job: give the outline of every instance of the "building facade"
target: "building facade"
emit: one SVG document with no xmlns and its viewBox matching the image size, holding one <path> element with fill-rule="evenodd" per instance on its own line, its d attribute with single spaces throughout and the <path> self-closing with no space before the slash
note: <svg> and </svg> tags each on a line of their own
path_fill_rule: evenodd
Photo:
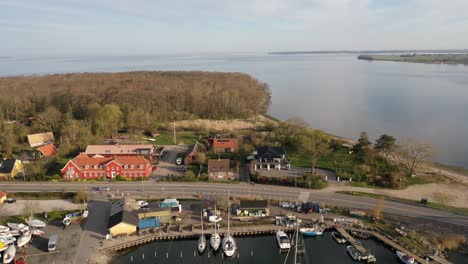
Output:
<svg viewBox="0 0 468 264">
<path fill-rule="evenodd" d="M 254 170 L 290 170 L 290 163 L 285 150 L 283 147 L 261 146 L 262 147 L 257 147 L 253 154 L 255 160 L 254 165 Z"/>
<path fill-rule="evenodd" d="M 151 170 L 151 163 L 146 159 L 139 156 L 128 156 L 106 157 L 91 157 L 81 152 L 78 156 L 68 162 L 61 171 L 62 178 L 66 180 L 77 179 L 93 179 L 103 177 L 110 178 L 114 178 L 118 175 L 131 178 L 149 177 Z"/>
</svg>

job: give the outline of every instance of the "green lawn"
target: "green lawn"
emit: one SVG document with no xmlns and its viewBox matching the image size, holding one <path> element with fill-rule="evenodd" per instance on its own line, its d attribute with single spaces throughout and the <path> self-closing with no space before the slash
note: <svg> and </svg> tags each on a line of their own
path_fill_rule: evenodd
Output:
<svg viewBox="0 0 468 264">
<path fill-rule="evenodd" d="M 178 143 L 184 142 L 182 143 L 186 144 L 194 144 L 199 138 L 200 134 L 192 131 L 182 131 L 180 132 L 176 132 L 177 142 Z M 173 133 L 171 132 L 166 131 L 162 131 L 153 143 L 159 145 L 172 145 L 174 144 L 173 137 Z"/>
</svg>

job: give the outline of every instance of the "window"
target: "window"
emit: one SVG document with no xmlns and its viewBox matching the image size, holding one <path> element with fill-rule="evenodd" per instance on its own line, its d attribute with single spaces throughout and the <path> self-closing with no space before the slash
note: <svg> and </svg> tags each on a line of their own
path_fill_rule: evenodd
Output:
<svg viewBox="0 0 468 264">
<path fill-rule="evenodd" d="M 139 165 L 139 168 L 142 169 L 143 169 L 144 166 L 143 165 Z"/>
<path fill-rule="evenodd" d="M 115 167 L 113 165 L 112 168 L 113 172 L 115 169 Z"/>
<path fill-rule="evenodd" d="M 130 177 L 133 177 L 133 173 L 131 171 L 129 174 Z"/>
<path fill-rule="evenodd" d="M 128 165 L 124 165 L 124 169 L 128 169 Z"/>
<path fill-rule="evenodd" d="M 135 167 L 132 163 L 131 168 L 131 169 L 135 169 L 133 168 Z"/>
<path fill-rule="evenodd" d="M 85 169 L 89 169 L 89 165 L 85 165 Z"/>
</svg>

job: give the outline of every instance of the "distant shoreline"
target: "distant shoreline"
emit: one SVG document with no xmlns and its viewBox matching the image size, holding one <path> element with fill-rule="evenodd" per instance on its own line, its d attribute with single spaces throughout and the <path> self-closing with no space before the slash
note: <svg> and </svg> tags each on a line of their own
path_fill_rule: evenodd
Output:
<svg viewBox="0 0 468 264">
<path fill-rule="evenodd" d="M 359 60 L 378 61 L 383 61 L 406 62 L 418 63 L 435 64 L 457 64 L 468 65 L 468 53 L 459 54 L 461 53 L 453 54 L 418 54 L 414 53 L 412 54 L 390 55 L 359 55 L 358 58 Z"/>
<path fill-rule="evenodd" d="M 379 54 L 383 53 L 394 54 L 423 53 L 432 53 L 453 54 L 468 53 L 468 49 L 456 49 L 434 50 L 429 50 L 424 49 L 420 50 L 361 50 L 363 51 L 355 50 L 349 50 L 313 51 L 286 51 L 268 52 L 267 55 L 296 55 L 317 54 Z"/>
</svg>

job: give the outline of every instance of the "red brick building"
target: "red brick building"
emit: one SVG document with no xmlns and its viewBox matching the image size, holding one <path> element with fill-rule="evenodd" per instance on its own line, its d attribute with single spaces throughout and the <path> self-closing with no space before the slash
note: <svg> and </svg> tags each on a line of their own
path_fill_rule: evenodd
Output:
<svg viewBox="0 0 468 264">
<path fill-rule="evenodd" d="M 62 178 L 67 180 L 80 178 L 81 179 L 92 179 L 101 177 L 114 178 L 118 175 L 131 178 L 144 177 L 148 177 L 151 172 L 151 165 L 149 161 L 143 157 L 137 156 L 98 157 L 100 156 L 91 157 L 81 152 L 78 156 L 68 162 L 61 171 Z"/>
</svg>

